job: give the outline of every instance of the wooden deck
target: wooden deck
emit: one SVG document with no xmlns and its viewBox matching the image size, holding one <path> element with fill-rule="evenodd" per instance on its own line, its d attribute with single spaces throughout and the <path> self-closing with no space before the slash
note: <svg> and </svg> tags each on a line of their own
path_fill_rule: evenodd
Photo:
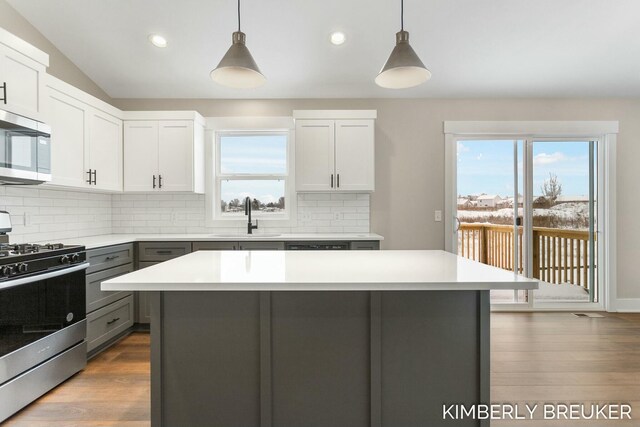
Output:
<svg viewBox="0 0 640 427">
<path fill-rule="evenodd" d="M 604 425 L 627 426 L 640 426 L 640 314 L 623 314 L 603 313 L 604 318 L 578 318 L 569 313 L 492 313 L 491 318 L 491 358 L 491 394 L 493 403 L 558 402 L 574 403 L 599 402 L 622 402 L 631 404 L 634 408 L 632 421 L 604 421 L 493 421 L 491 426 L 600 426 Z M 149 334 L 134 333 L 89 362 L 86 369 L 14 416 L 3 425 L 7 427 L 99 427 L 149 427 Z"/>
</svg>

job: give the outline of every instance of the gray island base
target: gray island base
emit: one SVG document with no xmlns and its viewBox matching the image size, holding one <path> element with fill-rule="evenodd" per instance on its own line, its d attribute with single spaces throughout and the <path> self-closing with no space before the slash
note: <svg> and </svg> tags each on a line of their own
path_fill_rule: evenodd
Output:
<svg viewBox="0 0 640 427">
<path fill-rule="evenodd" d="M 489 291 L 423 291 L 377 292 L 153 292 L 152 303 L 152 426 L 229 427 L 346 427 L 479 426 L 478 420 L 443 421 L 443 404 L 462 403 L 468 404 L 489 403 Z"/>
<path fill-rule="evenodd" d="M 151 427 L 387 427 L 488 426 L 487 420 L 443 420 L 443 405 L 490 403 L 489 289 L 534 289 L 538 282 L 439 251 L 322 251 L 318 252 L 256 251 L 200 251 L 104 282 L 101 289 L 148 291 L 151 301 Z"/>
</svg>

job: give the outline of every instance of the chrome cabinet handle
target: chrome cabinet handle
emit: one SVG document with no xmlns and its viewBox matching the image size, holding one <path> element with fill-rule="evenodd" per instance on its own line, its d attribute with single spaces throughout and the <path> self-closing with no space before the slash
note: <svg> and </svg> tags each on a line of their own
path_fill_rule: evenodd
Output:
<svg viewBox="0 0 640 427">
<path fill-rule="evenodd" d="M 93 184 L 96 185 L 97 185 L 97 170 L 93 170 Z"/>
<path fill-rule="evenodd" d="M 119 320 L 121 319 L 118 317 L 111 320 L 112 321 L 107 321 L 106 324 L 109 325 L 110 325 L 118 321 Z"/>
<path fill-rule="evenodd" d="M 162 188 L 162 176 L 160 175 L 158 175 L 159 179 L 159 188 Z"/>
<path fill-rule="evenodd" d="M 171 250 L 159 250 L 155 252 L 158 254 L 167 255 L 173 254 Z"/>
<path fill-rule="evenodd" d="M 86 182 L 90 184 L 91 186 L 92 182 L 92 169 L 89 169 L 88 174 L 88 180 Z"/>
<path fill-rule="evenodd" d="M 156 186 L 156 177 L 157 176 L 153 175 L 153 187 L 155 190 Z"/>
<path fill-rule="evenodd" d="M 331 183 L 330 185 L 332 189 L 334 186 L 334 176 L 335 175 L 331 174 Z"/>
<path fill-rule="evenodd" d="M 337 188 L 341 187 L 340 186 L 340 176 L 341 175 L 337 174 Z"/>
<path fill-rule="evenodd" d="M 112 256 L 108 256 L 104 259 L 107 261 L 116 259 L 120 257 L 119 255 L 114 255 Z"/>
<path fill-rule="evenodd" d="M 1 86 L 3 89 L 3 97 L 2 99 L 5 105 L 7 104 L 7 83 L 5 82 L 4 81 L 2 86 Z"/>
</svg>

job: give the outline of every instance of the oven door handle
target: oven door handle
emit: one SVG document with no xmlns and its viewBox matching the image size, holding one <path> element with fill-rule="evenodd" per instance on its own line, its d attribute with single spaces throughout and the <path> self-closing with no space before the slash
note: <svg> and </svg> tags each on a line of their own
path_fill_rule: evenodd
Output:
<svg viewBox="0 0 640 427">
<path fill-rule="evenodd" d="M 88 268 L 90 264 L 86 261 L 85 263 L 79 264 L 49 272 L 41 274 L 37 274 L 32 276 L 10 280 L 6 282 L 0 284 L 0 290 L 31 283 L 43 280 L 49 279 L 61 276 Z"/>
</svg>

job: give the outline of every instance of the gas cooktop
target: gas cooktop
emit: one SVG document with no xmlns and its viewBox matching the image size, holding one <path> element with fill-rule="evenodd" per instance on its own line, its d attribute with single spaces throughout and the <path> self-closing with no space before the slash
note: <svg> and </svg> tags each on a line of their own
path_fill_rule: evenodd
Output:
<svg viewBox="0 0 640 427">
<path fill-rule="evenodd" d="M 53 269 L 63 268 L 72 264 L 82 263 L 86 260 L 85 247 L 80 245 L 64 245 L 60 243 L 46 244 L 0 244 L 0 281 L 21 276 L 28 275 Z"/>
</svg>

